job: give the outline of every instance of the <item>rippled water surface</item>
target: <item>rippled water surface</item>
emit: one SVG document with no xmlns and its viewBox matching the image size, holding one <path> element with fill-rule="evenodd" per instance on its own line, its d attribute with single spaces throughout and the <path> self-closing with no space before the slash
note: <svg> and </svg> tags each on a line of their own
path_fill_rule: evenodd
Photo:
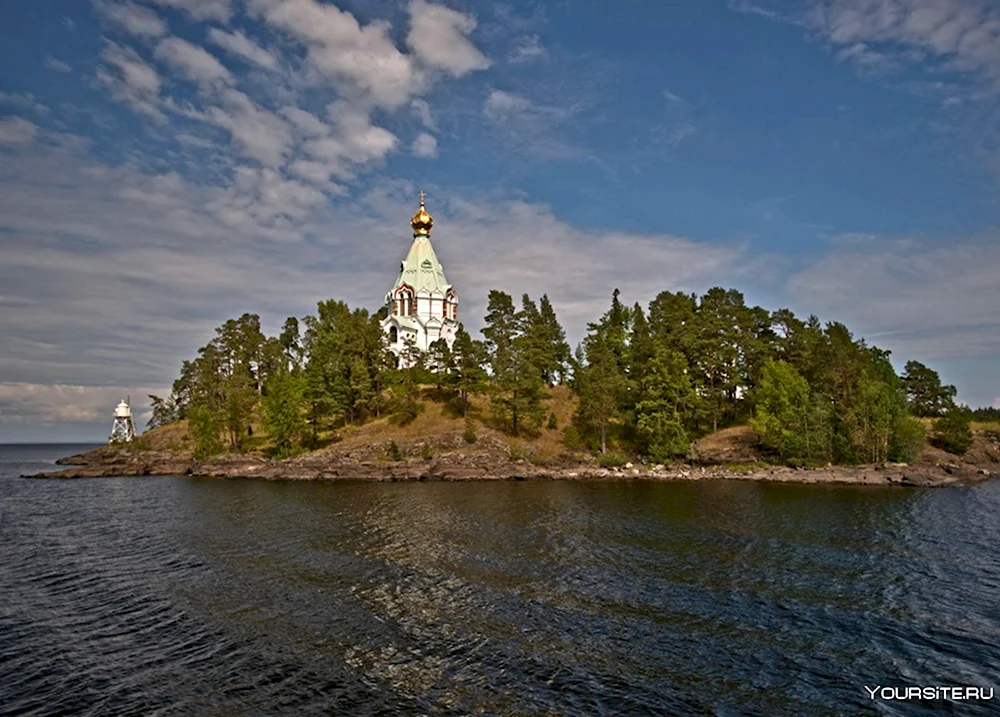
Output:
<svg viewBox="0 0 1000 717">
<path fill-rule="evenodd" d="M 872 702 L 862 686 L 970 685 L 1000 688 L 1000 482 L 933 490 L 768 485 L 732 482 L 678 483 L 520 483 L 309 484 L 162 478 L 30 481 L 15 476 L 40 470 L 74 447 L 0 447 L 0 713 L 121 715 L 394 714 L 997 714 L 1000 702 Z"/>
</svg>

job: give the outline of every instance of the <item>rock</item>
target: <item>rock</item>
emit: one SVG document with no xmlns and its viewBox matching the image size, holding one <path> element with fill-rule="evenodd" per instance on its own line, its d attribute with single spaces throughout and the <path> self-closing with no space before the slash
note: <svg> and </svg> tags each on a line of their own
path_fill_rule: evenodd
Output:
<svg viewBox="0 0 1000 717">
<path fill-rule="evenodd" d="M 633 468 L 633 464 L 631 462 L 627 462 L 624 467 L 627 469 L 631 469 Z"/>
</svg>

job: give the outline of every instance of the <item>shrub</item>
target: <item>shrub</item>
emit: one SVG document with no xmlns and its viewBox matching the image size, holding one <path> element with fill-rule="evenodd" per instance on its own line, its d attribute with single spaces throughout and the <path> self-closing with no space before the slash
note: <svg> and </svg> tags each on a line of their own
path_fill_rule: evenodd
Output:
<svg viewBox="0 0 1000 717">
<path fill-rule="evenodd" d="M 431 460 L 433 457 L 433 452 L 431 446 L 427 443 L 423 443 L 421 450 L 421 458 L 424 460 Z"/>
<path fill-rule="evenodd" d="M 615 451 L 609 451 L 598 456 L 598 462 L 601 467 L 608 468 L 620 467 L 625 465 L 628 462 L 626 457 L 622 453 Z"/>
<path fill-rule="evenodd" d="M 465 428 L 463 434 L 463 438 L 467 444 L 475 444 L 478 438 L 476 427 L 474 422 L 471 418 L 467 417 L 465 421 Z"/>
<path fill-rule="evenodd" d="M 387 449 L 387 456 L 390 461 L 403 461 L 403 455 L 400 449 L 394 440 L 389 442 Z"/>
<path fill-rule="evenodd" d="M 931 440 L 932 444 L 953 454 L 962 455 L 968 450 L 972 443 L 973 437 L 970 425 L 972 418 L 972 412 L 965 406 L 954 406 L 945 415 L 935 420 L 933 424 L 934 435 Z"/>
<path fill-rule="evenodd" d="M 889 459 L 898 462 L 909 462 L 917 456 L 922 448 L 926 432 L 922 423 L 915 418 L 908 416 L 903 416 L 895 424 L 889 448 Z"/>
<path fill-rule="evenodd" d="M 424 408 L 423 404 L 413 399 L 405 399 L 405 398 L 396 402 L 392 411 L 391 422 L 397 425 L 404 426 L 410 423 L 417 418 Z"/>
<path fill-rule="evenodd" d="M 551 430 L 557 430 L 558 426 L 556 414 L 553 412 L 548 416 L 547 428 Z"/>
</svg>

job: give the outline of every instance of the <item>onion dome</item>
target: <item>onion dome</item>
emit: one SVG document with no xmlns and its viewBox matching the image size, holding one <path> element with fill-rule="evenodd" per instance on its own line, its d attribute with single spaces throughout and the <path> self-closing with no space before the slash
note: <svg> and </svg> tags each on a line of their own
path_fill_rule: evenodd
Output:
<svg viewBox="0 0 1000 717">
<path fill-rule="evenodd" d="M 425 210 L 425 203 L 426 193 L 421 190 L 420 195 L 420 205 L 418 210 L 411 219 L 411 226 L 414 233 L 414 237 L 422 236 L 429 237 L 433 224 L 433 217 Z"/>
</svg>

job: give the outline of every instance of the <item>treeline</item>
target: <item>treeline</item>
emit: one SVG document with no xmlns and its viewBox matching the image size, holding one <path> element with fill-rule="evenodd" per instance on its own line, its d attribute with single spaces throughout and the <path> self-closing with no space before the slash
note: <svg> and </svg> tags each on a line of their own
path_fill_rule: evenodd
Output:
<svg viewBox="0 0 1000 717">
<path fill-rule="evenodd" d="M 954 387 L 942 386 L 936 373 L 916 361 L 907 364 L 904 376 L 896 375 L 887 353 L 853 337 L 843 324 L 799 319 L 787 308 L 774 312 L 746 304 L 740 291 L 713 288 L 702 296 L 663 292 L 644 308 L 624 304 L 617 289 L 606 313 L 588 327 L 587 335 L 573 354 L 547 295 L 537 303 L 525 294 L 518 307 L 508 293 L 491 290 L 481 340 L 473 339 L 462 326 L 452 347 L 438 340 L 427 354 L 410 348 L 398 368 L 379 328 L 385 309 L 373 315 L 339 301 L 320 302 L 314 316 L 287 319 L 279 336 L 265 337 L 255 314 L 227 321 L 193 360 L 185 361 L 169 399 L 154 398 L 152 426 L 187 418 L 198 456 L 246 448 L 254 425 L 262 425 L 279 457 L 313 447 L 340 427 L 387 415 L 402 423 L 414 419 L 421 409 L 420 386 L 430 384 L 464 416 L 474 393 L 489 396 L 489 422 L 513 435 L 533 435 L 544 425 L 556 427 L 541 404 L 551 385 L 567 384 L 580 399 L 572 425 L 564 427 L 564 440 L 570 447 L 591 449 L 607 456 L 645 455 L 659 462 L 686 455 L 692 439 L 724 426 L 748 422 L 760 433 L 763 446 L 787 463 L 855 463 L 910 459 L 923 441 L 924 427 L 914 416 L 937 416 L 939 424 L 968 422 L 971 413 L 954 405 Z"/>
</svg>

